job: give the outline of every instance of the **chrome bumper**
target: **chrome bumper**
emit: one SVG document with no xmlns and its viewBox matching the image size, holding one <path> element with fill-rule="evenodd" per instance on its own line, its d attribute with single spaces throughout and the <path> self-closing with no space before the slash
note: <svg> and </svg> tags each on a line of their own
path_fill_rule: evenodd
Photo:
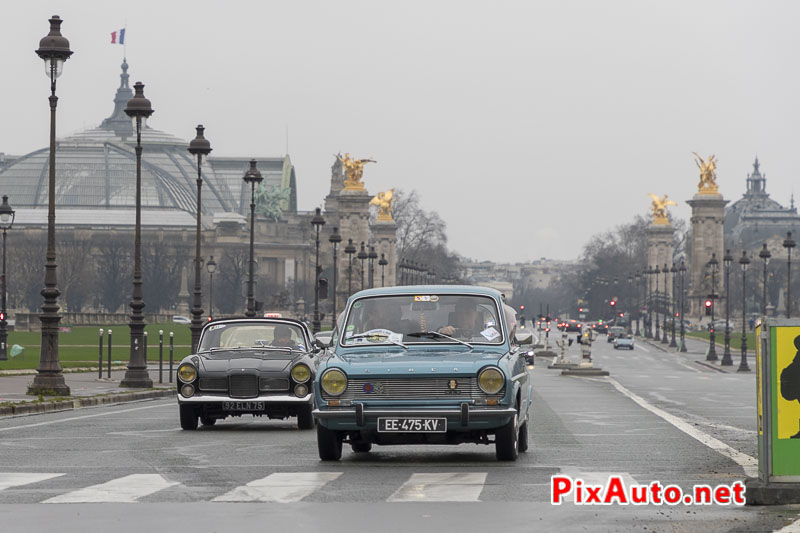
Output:
<svg viewBox="0 0 800 533">
<path fill-rule="evenodd" d="M 179 403 L 211 403 L 234 402 L 245 402 L 284 403 L 306 404 L 312 402 L 312 392 L 303 397 L 299 397 L 292 395 L 274 395 L 260 396 L 253 398 L 235 398 L 228 396 L 207 395 L 197 394 L 187 398 L 178 393 L 177 398 Z"/>
<path fill-rule="evenodd" d="M 460 408 L 432 409 L 412 409 L 404 408 L 388 409 L 384 408 L 368 409 L 361 404 L 357 404 L 351 409 L 322 410 L 314 409 L 311 413 L 316 420 L 331 420 L 347 422 L 355 422 L 358 427 L 366 425 L 367 420 L 374 421 L 381 417 L 445 417 L 458 420 L 463 427 L 467 427 L 471 419 L 487 420 L 512 417 L 517 413 L 516 408 L 512 407 L 493 409 L 475 408 L 466 403 L 462 403 Z"/>
</svg>

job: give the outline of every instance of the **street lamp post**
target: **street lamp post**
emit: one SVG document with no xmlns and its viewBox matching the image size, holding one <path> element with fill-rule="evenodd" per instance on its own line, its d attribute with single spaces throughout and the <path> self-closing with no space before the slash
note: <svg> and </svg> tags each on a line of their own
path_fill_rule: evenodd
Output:
<svg viewBox="0 0 800 533">
<path fill-rule="evenodd" d="M 353 256 L 356 252 L 356 248 L 353 242 L 353 238 L 349 238 L 348 243 L 345 247 L 344 251 L 348 256 L 348 298 L 352 293 L 352 266 Z"/>
<path fill-rule="evenodd" d="M 136 82 L 134 86 L 135 94 L 128 102 L 125 112 L 128 116 L 135 119 L 136 127 L 136 196 L 135 219 L 134 254 L 134 272 L 131 303 L 129 304 L 132 310 L 129 323 L 130 333 L 130 359 L 124 378 L 119 385 L 124 387 L 147 388 L 152 387 L 152 382 L 147 371 L 146 356 L 144 352 L 144 334 L 145 322 L 143 312 L 145 305 L 143 298 L 141 262 L 141 162 L 142 156 L 141 133 L 143 120 L 154 114 L 151 103 L 143 94 L 144 83 Z"/>
<path fill-rule="evenodd" d="M 791 311 L 791 251 L 796 246 L 795 242 L 792 238 L 792 232 L 787 232 L 787 236 L 783 243 L 783 247 L 787 249 L 787 288 L 786 311 L 786 317 L 790 319 Z"/>
<path fill-rule="evenodd" d="M 767 266 L 771 257 L 771 254 L 767 248 L 767 244 L 764 243 L 759 255 L 763 262 L 763 272 L 762 295 L 762 304 L 761 313 L 762 317 L 766 317 L 767 297 Z"/>
<path fill-rule="evenodd" d="M 378 257 L 376 250 L 374 246 L 370 246 L 368 255 L 369 273 L 369 288 L 374 288 L 374 277 L 375 261 Z"/>
<path fill-rule="evenodd" d="M 741 348 L 741 357 L 738 372 L 749 372 L 750 370 L 747 362 L 746 315 L 746 272 L 750 261 L 745 250 L 743 251 L 742 256 L 739 260 L 742 272 L 742 325 Z"/>
<path fill-rule="evenodd" d="M 195 280 L 193 294 L 193 306 L 191 312 L 192 316 L 190 328 L 191 332 L 191 349 L 192 353 L 196 352 L 203 324 L 203 318 L 201 280 L 201 268 L 202 264 L 201 253 L 201 200 L 202 178 L 201 169 L 202 157 L 208 155 L 212 149 L 209 141 L 203 136 L 204 128 L 201 124 L 196 129 L 196 136 L 189 144 L 188 151 L 197 158 L 197 178 L 196 182 L 197 188 L 196 227 Z"/>
<path fill-rule="evenodd" d="M 50 30 L 48 35 L 41 39 L 36 53 L 45 62 L 45 72 L 51 83 L 51 93 L 49 97 L 50 115 L 49 177 L 48 184 L 48 228 L 44 286 L 41 292 L 44 300 L 40 317 L 41 331 L 40 362 L 32 384 L 28 388 L 28 393 L 36 395 L 70 395 L 70 390 L 64 379 L 59 362 L 58 344 L 59 322 L 60 321 L 58 299 L 60 292 L 57 286 L 57 270 L 55 240 L 56 155 L 55 151 L 56 109 L 58 99 L 56 95 L 56 79 L 62 74 L 64 62 L 71 56 L 72 52 L 69 48 L 69 41 L 61 35 L 60 28 L 62 21 L 59 17 L 54 15 L 50 20 Z"/>
<path fill-rule="evenodd" d="M 664 275 L 664 288 L 662 300 L 662 320 L 663 320 L 661 344 L 668 344 L 667 323 L 667 315 L 669 311 L 668 292 L 668 279 L 669 269 L 666 263 L 662 267 L 661 271 Z"/>
<path fill-rule="evenodd" d="M 210 277 L 209 288 L 209 317 L 213 318 L 214 314 L 213 307 L 213 276 L 216 271 L 217 264 L 214 260 L 214 256 L 212 255 L 206 265 Z"/>
<path fill-rule="evenodd" d="M 385 257 L 385 253 L 381 253 L 380 259 L 379 259 L 378 263 L 381 268 L 381 287 L 385 287 L 385 268 L 388 264 L 388 262 Z"/>
<path fill-rule="evenodd" d="M 334 227 L 333 231 L 328 240 L 333 246 L 333 287 L 332 310 L 332 329 L 336 329 L 337 312 L 336 314 L 337 306 L 337 285 L 338 269 L 337 265 L 338 251 L 338 246 L 342 239 L 338 227 Z"/>
<path fill-rule="evenodd" d="M 365 249 L 365 244 L 363 240 L 360 245 L 360 249 L 357 256 L 361 263 L 361 273 L 360 271 L 361 277 L 361 290 L 364 290 L 365 286 L 365 260 L 369 257 Z"/>
<path fill-rule="evenodd" d="M 2 260 L 2 298 L 2 309 L 0 312 L 0 360 L 8 360 L 7 339 L 8 335 L 7 324 L 7 285 L 6 262 L 6 242 L 7 232 L 13 225 L 15 216 L 15 212 L 8 203 L 8 196 L 3 195 L 0 207 L 0 227 L 3 231 Z"/>
<path fill-rule="evenodd" d="M 636 314 L 636 329 L 634 335 L 641 338 L 641 332 L 640 325 L 642 306 L 642 283 L 640 283 L 643 278 L 640 271 L 636 271 L 635 276 L 637 290 L 636 307 L 637 305 Z"/>
<path fill-rule="evenodd" d="M 319 235 L 321 227 L 327 223 L 321 213 L 321 208 L 315 208 L 315 214 L 310 223 L 314 226 L 315 232 L 315 270 L 314 293 L 314 314 L 312 324 L 312 333 L 317 334 L 320 330 L 319 299 L 319 280 L 322 269 L 319 263 Z"/>
<path fill-rule="evenodd" d="M 654 297 L 655 303 L 654 302 L 655 320 L 655 328 L 654 341 L 660 341 L 660 333 L 659 329 L 660 323 L 658 314 L 658 307 L 656 307 L 658 303 L 659 297 L 659 269 L 657 265 L 652 269 L 652 273 L 655 278 L 656 284 Z"/>
<path fill-rule="evenodd" d="M 672 274 L 671 285 L 672 289 L 670 301 L 671 299 L 671 338 L 669 346 L 673 348 L 677 348 L 676 338 L 675 317 L 675 296 L 676 277 L 678 270 L 673 262 L 669 272 Z"/>
<path fill-rule="evenodd" d="M 685 274 L 687 270 L 683 257 L 679 268 L 680 282 L 680 344 L 679 351 L 683 353 L 687 352 L 685 341 L 685 326 L 684 319 L 685 297 L 685 288 L 684 284 L 685 280 Z"/>
<path fill-rule="evenodd" d="M 720 364 L 723 366 L 732 366 L 733 362 L 730 347 L 730 280 L 730 271 L 733 258 L 730 252 L 727 248 L 723 261 L 725 272 L 726 302 L 726 315 L 725 338 L 725 346 L 723 356 Z"/>
<path fill-rule="evenodd" d="M 711 276 L 712 280 L 711 289 L 711 316 L 710 339 L 706 360 L 709 361 L 714 361 L 718 360 L 715 347 L 715 331 L 714 327 L 716 290 L 716 271 L 718 264 L 715 253 L 712 253 L 712 256 L 708 264 L 711 268 Z"/>
<path fill-rule="evenodd" d="M 243 180 L 251 186 L 250 220 L 249 265 L 248 273 L 247 294 L 247 306 L 245 316 L 251 318 L 256 317 L 255 307 L 254 284 L 254 238 L 255 206 L 254 191 L 256 184 L 260 184 L 263 179 L 261 173 L 256 168 L 257 163 L 255 159 L 250 160 L 250 168 L 244 173 Z"/>
<path fill-rule="evenodd" d="M 651 292 L 652 272 L 649 264 L 643 273 L 646 279 L 645 288 L 645 304 L 647 307 L 647 311 L 644 322 L 645 336 L 646 339 L 652 339 L 652 313 Z"/>
</svg>

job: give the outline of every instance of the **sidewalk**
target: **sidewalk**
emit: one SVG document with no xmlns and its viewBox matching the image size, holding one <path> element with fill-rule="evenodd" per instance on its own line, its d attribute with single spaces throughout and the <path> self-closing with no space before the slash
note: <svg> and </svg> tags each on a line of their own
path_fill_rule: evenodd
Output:
<svg viewBox="0 0 800 533">
<path fill-rule="evenodd" d="M 686 352 L 678 352 L 676 348 L 670 348 L 668 344 L 662 344 L 651 339 L 647 339 L 643 338 L 637 338 L 639 342 L 645 343 L 650 347 L 654 348 L 663 352 L 676 353 L 691 360 L 696 363 L 724 373 L 737 373 L 739 366 L 741 355 L 740 349 L 731 349 L 731 354 L 734 365 L 726 366 L 722 366 L 721 362 L 724 351 L 724 346 L 716 344 L 717 361 L 709 361 L 706 360 L 709 343 L 708 341 L 691 337 L 685 337 Z M 748 348 L 747 355 L 747 363 L 752 373 L 755 374 L 755 351 Z M 676 343 L 681 341 L 676 337 Z"/>
<path fill-rule="evenodd" d="M 153 383 L 153 389 L 133 389 L 120 387 L 120 382 L 125 376 L 125 370 L 112 370 L 111 379 L 107 379 L 105 370 L 102 379 L 98 377 L 97 368 L 89 372 L 67 372 L 63 373 L 66 384 L 70 387 L 71 396 L 67 397 L 41 397 L 26 395 L 28 387 L 35 377 L 35 373 L 17 373 L 0 376 L 0 417 L 5 416 L 23 415 L 72 409 L 90 406 L 140 400 L 175 395 L 176 383 L 168 383 L 169 375 L 166 367 L 163 375 L 164 383 L 159 383 L 158 365 L 148 365 L 148 371 Z"/>
</svg>

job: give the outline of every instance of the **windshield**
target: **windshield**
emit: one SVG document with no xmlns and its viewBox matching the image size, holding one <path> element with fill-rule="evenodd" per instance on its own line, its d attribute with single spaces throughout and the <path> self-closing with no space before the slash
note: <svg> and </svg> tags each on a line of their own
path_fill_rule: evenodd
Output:
<svg viewBox="0 0 800 533">
<path fill-rule="evenodd" d="M 240 348 L 280 347 L 306 351 L 307 347 L 301 328 L 290 323 L 254 322 L 238 322 L 211 325 L 204 330 L 198 351 L 207 351 L 215 349 Z"/>
<path fill-rule="evenodd" d="M 354 302 L 349 310 L 341 344 L 347 346 L 377 344 L 449 343 L 454 344 L 502 344 L 504 340 L 495 300 L 487 296 L 442 294 L 422 294 L 420 295 L 380 296 L 362 298 Z"/>
</svg>

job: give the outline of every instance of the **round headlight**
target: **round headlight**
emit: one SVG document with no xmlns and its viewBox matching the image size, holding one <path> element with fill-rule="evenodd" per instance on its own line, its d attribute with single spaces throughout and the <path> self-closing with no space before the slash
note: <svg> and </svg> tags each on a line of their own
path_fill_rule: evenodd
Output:
<svg viewBox="0 0 800 533">
<path fill-rule="evenodd" d="M 195 380 L 197 376 L 196 368 L 192 365 L 187 363 L 180 366 L 177 372 L 178 377 L 182 382 L 187 383 Z"/>
<path fill-rule="evenodd" d="M 184 384 L 181 388 L 181 394 L 185 397 L 190 397 L 193 395 L 195 390 L 193 386 L 189 384 Z"/>
<path fill-rule="evenodd" d="M 299 363 L 292 368 L 291 372 L 291 376 L 293 380 L 297 383 L 304 383 L 309 380 L 311 376 L 311 372 L 308 366 L 302 363 Z"/>
<path fill-rule="evenodd" d="M 498 368 L 492 367 L 488 367 L 481 371 L 478 377 L 478 385 L 483 392 L 487 394 L 497 394 L 503 387 L 505 383 L 504 375 Z"/>
<path fill-rule="evenodd" d="M 347 379 L 344 373 L 340 369 L 333 368 L 324 373 L 321 379 L 320 384 L 324 392 L 330 395 L 335 396 L 341 395 L 345 390 L 347 386 Z"/>
<path fill-rule="evenodd" d="M 301 397 L 305 397 L 308 393 L 308 387 L 303 384 L 299 384 L 295 386 L 294 391 L 296 396 Z"/>
</svg>

